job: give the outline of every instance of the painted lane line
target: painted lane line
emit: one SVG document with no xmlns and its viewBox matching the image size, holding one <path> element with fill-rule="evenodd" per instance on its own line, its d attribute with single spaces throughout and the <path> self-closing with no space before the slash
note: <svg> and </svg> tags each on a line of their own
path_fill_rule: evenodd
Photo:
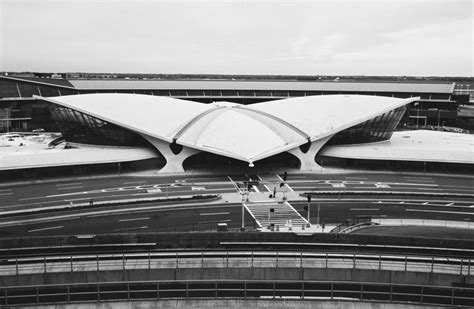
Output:
<svg viewBox="0 0 474 309">
<path fill-rule="evenodd" d="M 24 201 L 38 199 L 45 199 L 51 196 L 44 196 L 42 197 L 32 197 L 28 198 L 16 199 L 19 201 Z M 52 195 L 51 197 L 53 197 Z"/>
<path fill-rule="evenodd" d="M 66 190 L 77 189 L 81 189 L 84 187 L 80 186 L 76 186 L 74 187 L 61 187 L 56 189 L 59 190 Z"/>
<path fill-rule="evenodd" d="M 231 219 L 227 219 L 227 220 L 209 221 L 198 221 L 198 224 L 203 224 L 218 223 L 225 222 L 229 222 L 233 221 Z"/>
<path fill-rule="evenodd" d="M 127 231 L 141 229 L 146 229 L 149 227 L 147 226 L 142 226 L 140 227 L 125 228 L 123 229 L 115 229 L 113 230 L 114 232 Z"/>
<path fill-rule="evenodd" d="M 451 206 L 455 204 L 452 202 L 445 205 L 446 206 Z"/>
<path fill-rule="evenodd" d="M 82 183 L 67 183 L 63 184 L 56 184 L 57 187 L 67 186 L 82 185 Z"/>
<path fill-rule="evenodd" d="M 0 193 L 0 196 L 7 195 L 13 195 L 13 192 L 8 192 L 4 193 Z"/>
<path fill-rule="evenodd" d="M 124 182 L 123 184 L 127 185 L 130 184 L 138 184 L 145 183 L 148 181 L 136 181 L 132 182 Z"/>
<path fill-rule="evenodd" d="M 444 191 L 444 189 L 436 188 L 413 188 L 411 189 L 418 190 L 423 190 L 438 191 Z"/>
<path fill-rule="evenodd" d="M 375 208 L 350 208 L 350 211 L 373 211 L 371 210 L 375 211 L 379 211 L 381 209 Z"/>
<path fill-rule="evenodd" d="M 207 189 L 203 186 L 192 186 L 191 189 L 193 191 L 204 191 Z"/>
<path fill-rule="evenodd" d="M 280 181 L 281 182 L 285 183 L 285 186 L 292 192 L 296 192 L 293 190 L 294 189 L 290 187 L 287 182 L 282 179 L 279 175 L 280 174 L 276 174 L 277 177 Z"/>
<path fill-rule="evenodd" d="M 231 212 L 218 212 L 214 213 L 200 213 L 201 216 L 205 216 L 218 215 L 226 215 L 230 213 Z"/>
<path fill-rule="evenodd" d="M 134 218 L 124 219 L 120 219 L 117 221 L 122 222 L 135 221 L 144 220 L 148 220 L 151 218 L 149 217 L 143 217 L 141 218 Z"/>
<path fill-rule="evenodd" d="M 6 191 L 10 191 L 13 189 L 0 189 L 0 192 Z"/>
<path fill-rule="evenodd" d="M 411 179 L 408 181 L 414 182 L 418 182 L 423 183 L 427 182 L 428 183 L 435 183 L 435 181 L 433 180 L 423 180 Z"/>
<path fill-rule="evenodd" d="M 474 215 L 474 213 L 467 212 L 463 212 L 447 211 L 428 210 L 412 209 L 406 209 L 406 211 L 413 212 L 420 212 L 437 213 L 454 214 L 470 215 Z"/>
<path fill-rule="evenodd" d="M 39 229 L 28 230 L 28 232 L 35 232 L 42 231 L 46 230 L 59 229 L 63 228 L 65 226 L 56 226 L 54 227 L 41 228 Z"/>
</svg>

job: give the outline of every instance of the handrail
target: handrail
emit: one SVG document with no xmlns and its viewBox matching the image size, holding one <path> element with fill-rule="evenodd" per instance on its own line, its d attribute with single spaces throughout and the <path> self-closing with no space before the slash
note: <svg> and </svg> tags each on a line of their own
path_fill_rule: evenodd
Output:
<svg viewBox="0 0 474 309">
<path fill-rule="evenodd" d="M 103 282 L 80 283 L 19 286 L 0 288 L 0 305 L 10 306 L 32 304 L 44 304 L 73 303 L 107 301 L 154 300 L 180 298 L 191 299 L 221 299 L 230 297 L 240 299 L 282 299 L 313 300 L 316 296 L 320 300 L 340 300 L 385 303 L 403 303 L 414 302 L 421 304 L 460 306 L 468 306 L 474 304 L 474 288 L 443 286 L 411 285 L 402 284 L 346 281 L 323 281 L 277 280 L 273 281 L 263 280 L 194 280 L 186 281 L 182 280 Z"/>
<path fill-rule="evenodd" d="M 165 268 L 171 269 L 186 268 L 227 268 L 231 267 L 244 268 L 265 268 L 269 267 L 282 268 L 300 268 L 311 269 L 320 268 L 369 269 L 410 272 L 442 273 L 467 276 L 474 276 L 473 260 L 466 258 L 414 256 L 390 254 L 331 253 L 264 251 L 198 251 L 178 252 L 169 251 L 165 252 L 106 254 L 71 255 L 23 258 L 15 258 L 0 260 L 0 276 L 7 276 L 40 273 L 77 272 L 122 270 Z"/>
</svg>

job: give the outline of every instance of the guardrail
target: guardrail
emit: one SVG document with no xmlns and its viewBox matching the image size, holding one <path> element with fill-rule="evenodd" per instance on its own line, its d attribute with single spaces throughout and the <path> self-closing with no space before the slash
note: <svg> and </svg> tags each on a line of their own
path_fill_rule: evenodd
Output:
<svg viewBox="0 0 474 309">
<path fill-rule="evenodd" d="M 395 255 L 383 255 L 348 253 L 322 253 L 259 251 L 196 251 L 194 252 L 173 252 L 89 255 L 81 256 L 65 256 L 29 258 L 17 258 L 0 260 L 0 275 L 7 276 L 67 272 L 121 271 L 139 269 L 171 269 L 194 268 L 289 268 L 310 269 L 319 268 L 326 269 L 330 268 L 339 269 L 363 269 L 410 272 L 439 273 L 467 276 L 474 275 L 474 265 L 472 259 Z"/>
<path fill-rule="evenodd" d="M 426 305 L 471 306 L 474 302 L 474 288 L 438 286 L 389 284 L 365 282 L 329 281 L 289 281 L 214 280 L 210 281 L 201 280 L 199 281 L 144 281 L 89 283 L 35 286 L 20 286 L 4 288 L 0 288 L 0 305 L 9 306 L 17 306 L 47 304 L 93 302 L 144 300 L 177 299 L 218 299 L 222 298 L 259 299 L 328 300 L 341 300 L 370 302 L 403 303 L 414 303 Z"/>
<path fill-rule="evenodd" d="M 50 254 L 63 255 L 79 254 L 83 252 L 104 253 L 105 249 L 109 252 L 115 247 L 115 252 L 121 253 L 137 249 L 124 247 L 145 244 L 155 244 L 152 249 L 159 250 L 204 250 L 201 248 L 228 250 L 254 251 L 269 250 L 289 250 L 300 251 L 304 250 L 323 251 L 342 251 L 384 254 L 390 253 L 412 255 L 454 256 L 474 259 L 474 240 L 456 239 L 443 240 L 431 238 L 403 237 L 398 236 L 321 233 L 312 235 L 308 234 L 283 233 L 239 232 L 196 232 L 192 233 L 178 232 L 168 232 L 166 233 L 147 233 L 107 234 L 87 235 L 87 239 L 80 235 L 50 236 L 36 236 L 0 239 L 0 261 L 2 258 L 25 256 L 42 256 Z M 76 245 L 81 249 L 75 249 Z"/>
</svg>

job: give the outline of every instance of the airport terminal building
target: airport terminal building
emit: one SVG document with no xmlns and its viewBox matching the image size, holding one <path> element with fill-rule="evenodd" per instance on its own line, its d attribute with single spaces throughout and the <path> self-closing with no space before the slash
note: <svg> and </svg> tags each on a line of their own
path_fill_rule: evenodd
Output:
<svg viewBox="0 0 474 309">
<path fill-rule="evenodd" d="M 292 82 L 274 81 L 270 82 L 218 81 L 56 80 L 45 81 L 0 77 L 0 103 L 18 113 L 11 112 L 3 122 L 11 130 L 24 131 L 37 128 L 62 134 L 49 139 L 46 144 L 30 151 L 23 147 L 30 141 L 25 142 L 12 135 L 3 136 L 0 173 L 11 175 L 35 176 L 38 172 L 59 169 L 80 174 L 93 171 L 123 171 L 138 168 L 150 168 L 163 173 L 182 172 L 187 169 L 219 170 L 225 172 L 277 167 L 298 169 L 302 171 L 321 171 L 325 168 L 363 168 L 416 169 L 424 171 L 455 166 L 462 170 L 470 170 L 474 164 L 472 135 L 427 131 L 396 131 L 397 126 L 422 104 L 453 104 L 453 84 L 417 84 L 416 88 L 411 84 L 371 84 L 357 83 Z"/>
</svg>

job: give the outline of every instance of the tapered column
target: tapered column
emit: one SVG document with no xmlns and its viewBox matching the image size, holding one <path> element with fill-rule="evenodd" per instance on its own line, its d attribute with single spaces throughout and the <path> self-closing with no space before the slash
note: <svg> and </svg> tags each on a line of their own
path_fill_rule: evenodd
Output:
<svg viewBox="0 0 474 309">
<path fill-rule="evenodd" d="M 184 160 L 195 154 L 199 152 L 199 151 L 191 148 L 179 145 L 174 144 L 175 151 L 172 150 L 172 144 L 153 137 L 147 136 L 142 134 L 142 136 L 154 146 L 165 158 L 166 162 L 165 166 L 158 171 L 158 173 L 184 173 L 185 171 L 183 165 Z M 176 148 L 179 150 L 177 152 Z"/>
<path fill-rule="evenodd" d="M 332 135 L 319 140 L 312 142 L 308 150 L 304 152 L 300 149 L 305 147 L 299 147 L 292 149 L 288 152 L 296 156 L 300 161 L 300 171 L 319 171 L 323 168 L 315 162 L 315 158 L 317 154 L 320 150 L 328 141 L 332 136 Z"/>
</svg>

